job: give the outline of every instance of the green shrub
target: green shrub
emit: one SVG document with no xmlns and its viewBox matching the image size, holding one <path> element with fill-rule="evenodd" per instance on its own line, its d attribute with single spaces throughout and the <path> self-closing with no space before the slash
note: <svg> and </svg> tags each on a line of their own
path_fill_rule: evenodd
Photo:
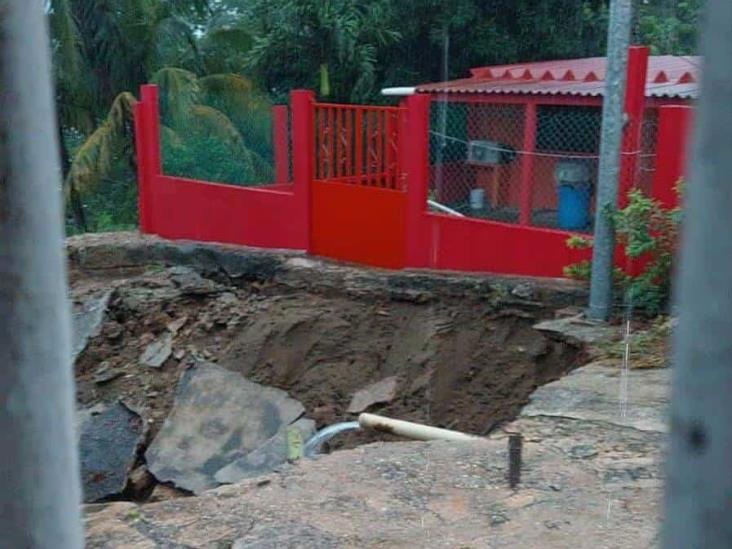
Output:
<svg viewBox="0 0 732 549">
<path fill-rule="evenodd" d="M 636 275 L 630 275 L 619 269 L 615 269 L 615 279 L 619 289 L 625 294 L 628 300 L 634 307 L 653 315 L 660 313 L 667 305 L 670 297 L 673 263 L 681 217 L 681 209 L 666 210 L 655 200 L 646 196 L 640 190 L 636 189 L 629 193 L 628 205 L 620 210 L 606 212 L 613 222 L 618 242 L 624 249 L 625 256 L 631 260 L 645 262 L 642 271 Z M 591 273 L 591 261 L 583 261 L 567 266 L 564 270 L 565 276 L 580 280 L 588 280 Z M 574 235 L 567 240 L 568 247 L 575 249 L 584 249 L 592 246 L 592 239 L 578 235 Z"/>
</svg>

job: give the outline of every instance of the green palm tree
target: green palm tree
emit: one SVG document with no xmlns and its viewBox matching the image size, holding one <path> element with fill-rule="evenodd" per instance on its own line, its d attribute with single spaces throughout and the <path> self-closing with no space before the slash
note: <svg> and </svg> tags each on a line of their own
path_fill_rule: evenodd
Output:
<svg viewBox="0 0 732 549">
<path fill-rule="evenodd" d="M 224 2 L 204 0 L 49 0 L 48 11 L 51 26 L 61 148 L 66 192 L 78 227 L 85 226 L 81 197 L 90 194 L 100 182 L 122 168 L 130 179 L 133 155 L 131 114 L 136 100 L 130 91 L 149 81 L 158 80 L 171 112 L 164 108 L 164 143 L 175 153 L 184 154 L 192 142 L 207 140 L 239 159 L 238 167 L 245 175 L 256 171 L 263 179 L 267 164 L 244 143 L 267 143 L 268 135 L 262 139 L 245 123 L 267 119 L 262 113 L 270 104 L 246 79 L 231 73 L 199 78 L 195 75 L 216 72 L 241 72 L 244 67 L 244 57 L 254 41 L 238 17 L 232 17 Z M 80 142 L 78 148 L 69 145 L 70 141 Z M 180 114 L 187 113 L 188 125 Z M 189 129 L 201 127 L 198 133 Z M 164 71 L 168 67 L 180 67 Z"/>
<path fill-rule="evenodd" d="M 152 76 L 151 82 L 159 84 L 165 173 L 232 183 L 258 183 L 270 181 L 273 175 L 270 164 L 255 150 L 257 146 L 271 146 L 271 134 L 269 126 L 261 121 L 267 121 L 273 104 L 243 76 L 231 74 L 219 74 L 198 78 L 194 73 L 178 68 L 164 68 Z M 69 197 L 74 189 L 82 196 L 92 193 L 98 184 L 114 169 L 115 159 L 132 157 L 132 115 L 137 99 L 129 92 L 123 92 L 116 97 L 106 117 L 78 149 L 73 157 L 64 184 Z M 229 172 L 217 172 L 217 163 L 209 158 L 206 147 L 218 149 L 228 162 Z M 191 160 L 181 164 L 181 157 Z"/>
<path fill-rule="evenodd" d="M 371 94 L 376 80 L 378 48 L 398 40 L 399 32 L 387 26 L 391 20 L 387 15 L 391 3 L 383 0 L 364 1 L 357 0 L 251 0 L 243 10 L 252 23 L 255 40 L 248 59 L 251 67 L 261 74 L 270 89 L 285 91 L 281 87 L 316 87 L 322 97 L 333 97 L 343 100 L 362 100 Z"/>
</svg>

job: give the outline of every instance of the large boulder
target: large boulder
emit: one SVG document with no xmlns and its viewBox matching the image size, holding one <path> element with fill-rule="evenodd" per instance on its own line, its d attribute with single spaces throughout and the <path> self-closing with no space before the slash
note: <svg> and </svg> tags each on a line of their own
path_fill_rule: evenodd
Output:
<svg viewBox="0 0 732 549">
<path fill-rule="evenodd" d="M 210 363 L 200 363 L 183 373 L 172 410 L 160 431 L 146 452 L 148 467 L 160 482 L 173 482 L 177 487 L 198 493 L 226 482 L 235 482 L 252 475 L 268 471 L 294 457 L 290 449 L 313 432 L 314 422 L 301 420 L 305 411 L 301 403 L 291 398 L 283 391 L 251 382 L 239 374 Z"/>
</svg>

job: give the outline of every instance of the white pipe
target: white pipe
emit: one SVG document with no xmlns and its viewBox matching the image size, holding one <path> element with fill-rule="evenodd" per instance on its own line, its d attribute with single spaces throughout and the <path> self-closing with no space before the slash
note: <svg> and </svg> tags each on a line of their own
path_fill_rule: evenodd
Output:
<svg viewBox="0 0 732 549">
<path fill-rule="evenodd" d="M 416 87 L 390 87 L 388 88 L 383 88 L 380 93 L 384 96 L 408 96 L 416 94 Z"/>
<path fill-rule="evenodd" d="M 466 217 L 461 213 L 433 200 L 428 200 L 428 205 L 436 209 L 445 213 L 459 217 Z"/>
<path fill-rule="evenodd" d="M 422 441 L 437 440 L 443 440 L 460 442 L 481 440 L 481 437 L 460 432 L 385 417 L 373 414 L 363 413 L 359 415 L 358 422 L 363 429 L 369 429 L 392 434 L 403 437 Z"/>
</svg>

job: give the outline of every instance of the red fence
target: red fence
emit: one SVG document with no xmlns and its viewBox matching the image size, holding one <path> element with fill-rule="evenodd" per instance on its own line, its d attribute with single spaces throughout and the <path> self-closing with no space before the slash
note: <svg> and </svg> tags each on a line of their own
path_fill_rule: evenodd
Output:
<svg viewBox="0 0 732 549">
<path fill-rule="evenodd" d="M 329 104 L 319 103 L 315 107 L 316 144 L 316 166 L 315 181 L 324 180 L 363 184 L 376 187 L 394 189 L 403 189 L 403 180 L 401 176 L 400 163 L 399 131 L 404 110 L 400 108 Z"/>
<path fill-rule="evenodd" d="M 422 94 L 409 97 L 401 107 L 370 107 L 316 103 L 311 91 L 292 92 L 290 113 L 278 106 L 273 116 L 275 152 L 275 181 L 270 185 L 253 188 L 205 182 L 163 175 L 161 167 L 160 128 L 157 87 L 145 85 L 135 110 L 136 136 L 139 165 L 141 231 L 173 239 L 186 239 L 273 248 L 291 248 L 345 261 L 390 268 L 427 268 L 550 277 L 561 277 L 564 266 L 589 257 L 589 252 L 568 250 L 565 243 L 570 234 L 566 231 L 434 213 L 428 208 L 430 129 L 430 97 Z M 653 183 L 653 195 L 672 206 L 672 189 L 683 173 L 686 130 L 689 126 L 690 108 L 659 107 L 658 151 L 670 155 L 658 164 Z M 287 134 L 288 113 L 291 119 L 291 146 Z M 292 183 L 288 180 L 292 162 Z"/>
<path fill-rule="evenodd" d="M 270 186 L 248 187 L 207 182 L 167 176 L 162 172 L 158 88 L 149 84 L 142 88 L 141 99 L 135 106 L 135 121 L 139 184 L 140 224 L 142 232 L 154 234 L 167 238 L 227 243 L 272 248 L 308 249 L 308 211 L 309 181 L 301 178 L 292 185 L 277 184 Z M 302 125 L 308 122 L 300 117 L 293 117 L 293 133 L 302 134 Z M 295 161 L 311 155 L 311 151 L 298 150 L 295 142 Z M 294 93 L 294 100 L 298 101 L 298 95 Z"/>
<path fill-rule="evenodd" d="M 312 186 L 311 233 L 311 251 L 315 254 L 347 261 L 382 267 L 401 268 L 405 266 L 406 228 L 405 224 L 406 198 L 403 172 L 400 159 L 400 137 L 406 111 L 402 108 L 325 104 L 316 104 L 314 109 L 315 137 L 314 149 L 315 175 Z"/>
</svg>

